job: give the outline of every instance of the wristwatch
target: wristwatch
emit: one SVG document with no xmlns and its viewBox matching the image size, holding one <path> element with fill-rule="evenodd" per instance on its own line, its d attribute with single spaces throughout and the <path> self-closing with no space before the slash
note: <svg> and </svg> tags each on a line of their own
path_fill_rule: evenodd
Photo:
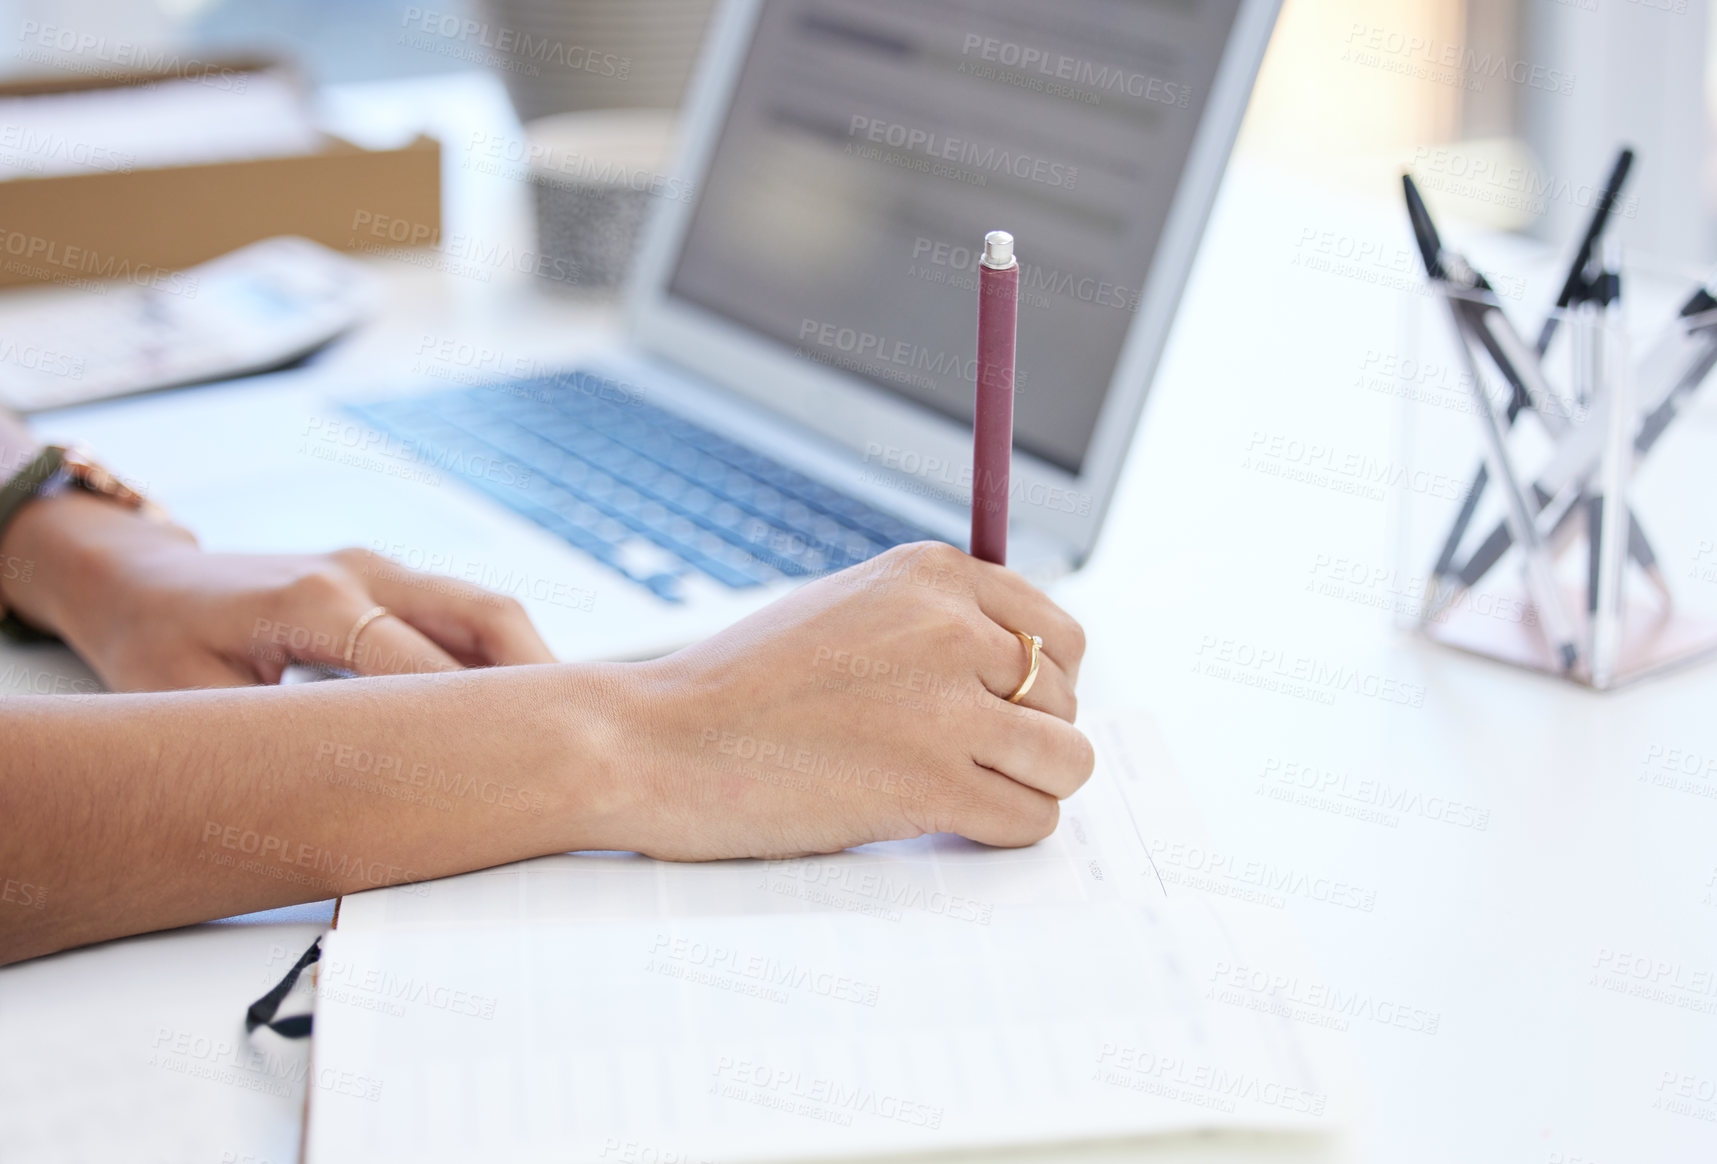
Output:
<svg viewBox="0 0 1717 1164">
<path fill-rule="evenodd" d="M 85 451 L 75 447 L 46 446 L 17 474 L 0 487 L 0 542 L 10 523 L 30 500 L 53 496 L 73 488 L 81 489 L 156 520 L 166 520 L 165 512 L 93 460 Z M 56 637 L 26 623 L 0 603 L 0 635 L 15 641 L 51 641 Z M 0 570 L 8 570 L 14 565 L 10 559 L 0 558 Z"/>
</svg>

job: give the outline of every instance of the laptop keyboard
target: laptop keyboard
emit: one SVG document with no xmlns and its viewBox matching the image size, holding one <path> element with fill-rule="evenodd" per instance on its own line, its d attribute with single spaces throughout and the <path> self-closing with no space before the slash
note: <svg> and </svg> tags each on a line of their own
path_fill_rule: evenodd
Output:
<svg viewBox="0 0 1717 1164">
<path fill-rule="evenodd" d="M 672 413 L 646 403 L 630 388 L 590 374 L 577 372 L 534 381 L 517 381 L 349 406 L 350 412 L 402 444 L 401 454 L 463 480 L 668 601 L 683 601 L 681 577 L 695 570 L 730 588 L 741 589 L 838 570 L 899 544 L 933 538 L 931 534 Z"/>
</svg>

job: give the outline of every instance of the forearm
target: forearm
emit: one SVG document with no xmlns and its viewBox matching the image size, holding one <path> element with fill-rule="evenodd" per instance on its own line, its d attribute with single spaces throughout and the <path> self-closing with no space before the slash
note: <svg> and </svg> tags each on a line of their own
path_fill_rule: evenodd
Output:
<svg viewBox="0 0 1717 1164">
<path fill-rule="evenodd" d="M 0 822 L 0 880 L 13 890 L 0 905 L 0 963 L 93 941 L 500 864 L 541 854 L 616 844 L 633 797 L 624 778 L 628 667 L 537 667 L 303 685 L 285 689 L 0 700 Z"/>
</svg>

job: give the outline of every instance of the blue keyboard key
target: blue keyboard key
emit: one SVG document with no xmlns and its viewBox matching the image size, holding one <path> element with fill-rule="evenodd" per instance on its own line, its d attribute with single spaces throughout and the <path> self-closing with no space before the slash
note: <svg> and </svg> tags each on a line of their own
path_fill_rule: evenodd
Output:
<svg viewBox="0 0 1717 1164">
<path fill-rule="evenodd" d="M 680 576 L 668 570 L 640 577 L 624 568 L 620 546 L 640 535 L 725 585 L 738 588 L 844 567 L 904 541 L 924 539 L 930 535 L 694 423 L 644 403 L 628 390 L 580 372 L 498 390 L 483 386 L 351 407 L 351 411 L 373 425 L 422 448 L 426 462 L 439 465 L 670 601 L 680 601 Z M 494 480 L 483 471 L 498 462 L 514 462 L 532 477 L 513 483 Z"/>
</svg>

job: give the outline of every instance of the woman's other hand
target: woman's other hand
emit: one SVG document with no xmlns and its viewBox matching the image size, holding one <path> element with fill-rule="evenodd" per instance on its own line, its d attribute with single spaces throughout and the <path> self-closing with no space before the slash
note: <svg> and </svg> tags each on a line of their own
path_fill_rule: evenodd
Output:
<svg viewBox="0 0 1717 1164">
<path fill-rule="evenodd" d="M 65 639 L 112 690 L 135 691 L 277 683 L 289 663 L 344 668 L 366 675 L 433 672 L 476 666 L 555 661 L 519 603 L 459 580 L 413 571 L 369 550 L 349 549 L 322 555 L 236 555 L 205 553 L 183 529 L 139 517 L 102 500 L 73 493 L 27 506 L 9 531 L 4 549 L 9 559 L 29 564 L 5 584 L 5 599 L 28 621 Z M 366 614 L 380 605 L 390 613 L 364 623 L 347 659 L 348 638 Z"/>
</svg>

